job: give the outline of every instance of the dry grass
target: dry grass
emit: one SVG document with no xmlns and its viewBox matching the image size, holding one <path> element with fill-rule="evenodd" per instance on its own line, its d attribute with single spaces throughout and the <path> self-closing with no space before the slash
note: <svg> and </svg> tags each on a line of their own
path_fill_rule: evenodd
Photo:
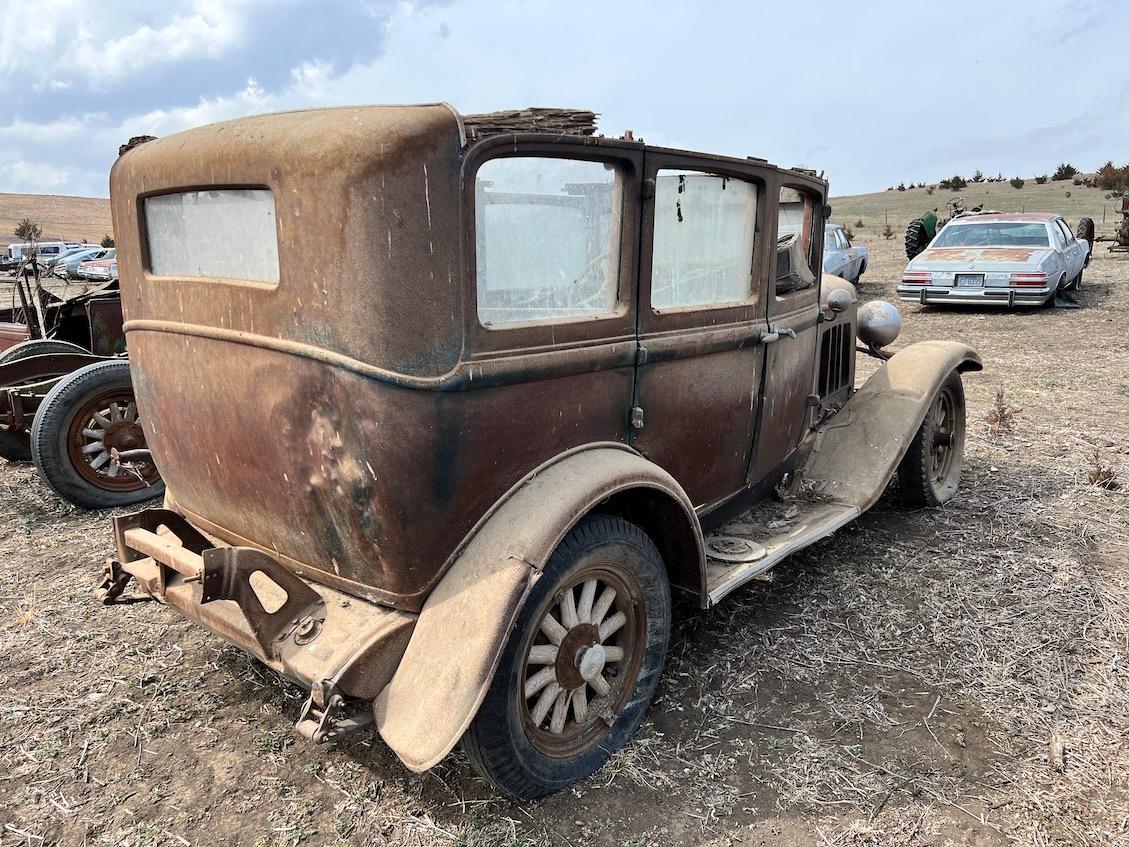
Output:
<svg viewBox="0 0 1129 847">
<path fill-rule="evenodd" d="M 6 245 L 17 240 L 13 233 L 18 222 L 26 217 L 40 224 L 43 230 L 43 240 L 63 240 L 84 241 L 96 244 L 107 234 L 112 234 L 112 227 L 109 200 L 101 198 L 87 198 L 47 195 L 0 194 L 0 243 L 6 250 Z"/>
<path fill-rule="evenodd" d="M 1040 186 L 1029 180 L 1022 189 L 1012 188 L 1007 182 L 971 184 L 959 193 L 938 189 L 930 195 L 925 187 L 903 191 L 885 191 L 863 195 L 834 197 L 830 201 L 836 223 L 846 223 L 861 220 L 872 230 L 879 231 L 888 223 L 895 230 L 894 241 L 901 241 L 908 223 L 928 210 L 937 208 L 942 219 L 947 216 L 945 203 L 955 197 L 962 197 L 968 209 L 983 204 L 984 208 L 1008 212 L 1031 211 L 1048 211 L 1064 214 L 1073 227 L 1082 216 L 1094 219 L 1098 235 L 1111 235 L 1119 219 L 1119 201 L 1108 199 L 1104 190 L 1074 185 L 1070 182 L 1049 182 Z"/>
<path fill-rule="evenodd" d="M 1116 469 L 1104 459 L 1099 449 L 1095 447 L 1091 459 L 1091 463 L 1087 473 L 1088 479 L 1091 485 L 1101 488 L 1111 490 L 1118 487 Z"/>
<path fill-rule="evenodd" d="M 511 803 L 491 795 L 458 751 L 425 776 L 410 775 L 374 735 L 328 750 L 312 750 L 290 732 L 303 695 L 257 663 L 154 603 L 99 609 L 89 593 L 98 563 L 110 551 L 107 515 L 87 515 L 61 503 L 23 466 L 0 467 L 0 604 L 0 672 L 5 694 L 0 728 L 0 845 L 360 844 L 419 845 L 834 845 L 840 847 L 964 844 L 1117 845 L 1129 842 L 1129 503 L 1124 492 L 1091 484 L 1094 459 L 1122 479 L 1129 450 L 1129 342 L 1121 331 L 1129 315 L 1123 296 L 1129 258 L 1099 251 L 1080 294 L 1083 310 L 1017 312 L 927 309 L 903 303 L 904 343 L 934 337 L 966 340 L 979 348 L 986 370 L 965 378 L 970 421 L 986 421 L 1000 390 L 1025 411 L 993 436 L 985 425 L 970 427 L 961 496 L 946 508 L 907 511 L 893 498 L 708 612 L 680 609 L 659 694 L 638 737 L 587 782 L 538 803 Z M 863 297 L 890 296 L 904 262 L 899 241 L 874 237 Z M 861 356 L 863 375 L 878 365 Z"/>
<path fill-rule="evenodd" d="M 994 405 L 988 411 L 986 415 L 989 434 L 996 436 L 1013 431 L 1014 418 L 1021 410 L 1007 404 L 1003 387 L 997 389 Z"/>
</svg>

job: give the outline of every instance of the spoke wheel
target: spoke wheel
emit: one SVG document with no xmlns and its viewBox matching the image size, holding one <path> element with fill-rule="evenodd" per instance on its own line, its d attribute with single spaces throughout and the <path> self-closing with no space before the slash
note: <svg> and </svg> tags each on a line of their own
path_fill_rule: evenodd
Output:
<svg viewBox="0 0 1129 847">
<path fill-rule="evenodd" d="M 527 735 L 534 746 L 549 756 L 573 756 L 589 747 L 607 732 L 633 691 L 645 645 L 639 642 L 647 629 L 641 590 L 635 579 L 613 563 L 605 563 L 574 577 L 564 589 L 551 598 L 525 648 L 526 673 L 522 693 L 522 713 Z"/>
<path fill-rule="evenodd" d="M 80 408 L 72 418 L 67 435 L 68 454 L 76 471 L 90 483 L 108 491 L 127 492 L 150 487 L 160 476 L 152 462 L 119 462 L 113 460 L 110 450 L 124 451 L 145 448 L 146 444 L 132 390 L 111 389 L 90 400 Z"/>
<path fill-rule="evenodd" d="M 499 789 L 522 799 L 549 795 L 593 773 L 631 737 L 646 713 L 662 670 L 670 629 L 670 590 L 661 553 L 643 530 L 618 516 L 594 515 L 583 518 L 558 545 L 533 585 L 515 623 L 478 712 L 461 741 L 475 770 Z"/>
<path fill-rule="evenodd" d="M 45 479 L 57 493 L 79 506 L 90 509 L 130 505 L 164 494 L 164 485 L 152 461 L 118 461 L 111 453 L 146 448 L 146 440 L 135 402 L 128 361 L 116 359 L 94 363 L 76 371 L 57 383 L 46 396 L 36 414 L 31 434 L 33 459 Z"/>
<path fill-rule="evenodd" d="M 959 486 L 964 453 L 966 416 L 963 390 L 959 374 L 954 372 L 947 377 L 930 406 L 920 427 L 899 467 L 900 490 L 904 498 L 913 504 L 935 506 L 954 498 Z"/>
</svg>

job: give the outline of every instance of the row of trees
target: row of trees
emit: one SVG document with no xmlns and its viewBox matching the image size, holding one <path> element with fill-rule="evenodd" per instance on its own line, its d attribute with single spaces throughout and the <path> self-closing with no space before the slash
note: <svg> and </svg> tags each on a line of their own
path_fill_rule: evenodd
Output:
<svg viewBox="0 0 1129 847">
<path fill-rule="evenodd" d="M 916 188 L 926 188 L 930 194 L 936 188 L 952 191 L 961 191 L 971 183 L 988 183 L 1008 181 L 1014 188 L 1021 188 L 1026 181 L 1018 177 L 1007 180 L 1001 172 L 995 177 L 987 177 L 978 169 L 969 180 L 958 174 L 941 180 L 934 185 L 923 182 L 915 185 L 912 181 L 908 186 L 904 183 L 886 189 L 901 191 Z M 1044 174 L 1033 178 L 1037 184 L 1043 184 L 1049 181 L 1060 181 L 1071 180 L 1080 174 L 1079 170 L 1070 163 L 1060 163 L 1052 175 Z M 1120 181 L 1119 184 L 1129 184 L 1129 164 L 1120 169 L 1114 167 L 1112 161 L 1098 171 L 1099 175 L 1108 168 L 1110 175 L 1108 181 Z M 1096 178 L 1092 184 L 1102 187 Z M 1116 186 L 1112 185 L 1105 190 L 1116 190 Z"/>
<path fill-rule="evenodd" d="M 27 243 L 35 243 L 42 240 L 43 232 L 41 225 L 25 217 L 17 225 L 14 230 L 14 235 L 20 242 Z M 100 242 L 100 246 L 104 248 L 115 247 L 115 241 L 111 235 L 105 234 Z"/>
</svg>

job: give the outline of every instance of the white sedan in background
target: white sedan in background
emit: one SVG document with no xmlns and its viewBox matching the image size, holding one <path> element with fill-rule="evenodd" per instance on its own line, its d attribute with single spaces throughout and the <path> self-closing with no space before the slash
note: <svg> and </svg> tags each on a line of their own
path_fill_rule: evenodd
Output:
<svg viewBox="0 0 1129 847">
<path fill-rule="evenodd" d="M 1069 291 L 1078 287 L 1090 257 L 1090 245 L 1085 240 L 1077 239 L 1061 215 L 1050 213 L 998 213 L 992 212 L 957 218 L 947 224 L 928 247 L 908 263 L 897 291 L 903 301 L 927 304 L 953 303 L 1012 306 L 1039 306 L 1053 299 L 1057 290 Z"/>
</svg>

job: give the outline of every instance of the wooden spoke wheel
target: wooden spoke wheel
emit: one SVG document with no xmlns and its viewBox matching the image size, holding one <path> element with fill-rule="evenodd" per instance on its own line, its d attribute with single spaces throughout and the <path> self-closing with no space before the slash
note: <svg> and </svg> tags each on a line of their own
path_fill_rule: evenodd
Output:
<svg viewBox="0 0 1129 847">
<path fill-rule="evenodd" d="M 497 670 L 475 718 L 462 740 L 474 769 L 503 791 L 521 798 L 543 797 L 591 774 L 630 738 L 643 718 L 661 674 L 670 628 L 670 594 L 663 559 L 652 541 L 639 527 L 617 516 L 595 515 L 586 517 L 562 540 L 538 577 L 514 625 Z"/>
</svg>

